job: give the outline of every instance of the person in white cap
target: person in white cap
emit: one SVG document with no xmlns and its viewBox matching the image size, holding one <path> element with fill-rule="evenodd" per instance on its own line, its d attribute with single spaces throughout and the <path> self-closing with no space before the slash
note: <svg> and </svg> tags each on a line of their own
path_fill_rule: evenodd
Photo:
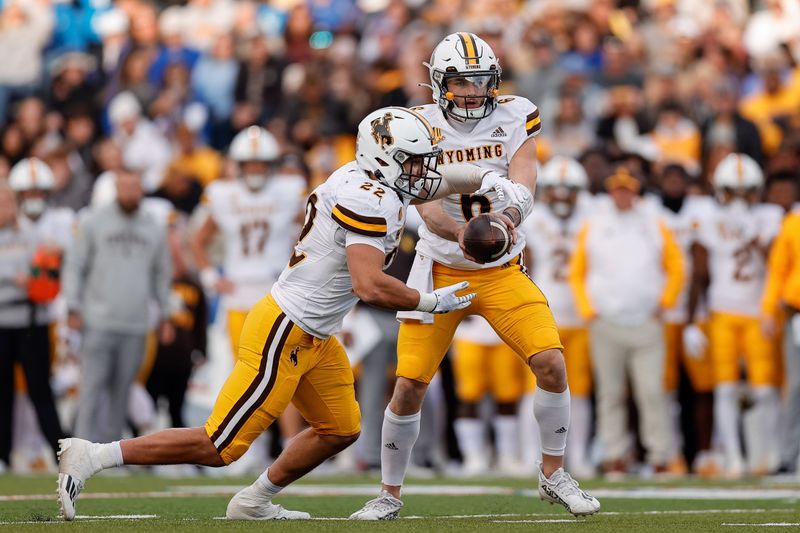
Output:
<svg viewBox="0 0 800 533">
<path fill-rule="evenodd" d="M 122 149 L 124 166 L 142 173 L 143 185 L 146 194 L 157 189 L 163 179 L 164 172 L 172 157 L 170 144 L 158 129 L 143 114 L 141 104 L 133 94 L 126 91 L 118 94 L 110 102 L 108 108 L 108 117 L 112 127 L 112 136 Z"/>
</svg>

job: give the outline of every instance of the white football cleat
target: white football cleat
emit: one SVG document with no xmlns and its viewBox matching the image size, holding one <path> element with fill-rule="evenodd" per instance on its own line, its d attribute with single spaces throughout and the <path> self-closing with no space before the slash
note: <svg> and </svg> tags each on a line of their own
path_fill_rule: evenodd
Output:
<svg viewBox="0 0 800 533">
<path fill-rule="evenodd" d="M 400 511 L 403 506 L 403 502 L 384 490 L 383 490 L 378 498 L 369 501 L 358 511 L 350 515 L 349 519 L 354 520 L 393 520 L 398 518 Z"/>
<path fill-rule="evenodd" d="M 251 485 L 239 491 L 232 499 L 227 506 L 226 514 L 226 518 L 230 520 L 302 520 L 311 518 L 310 514 L 306 512 L 287 510 L 281 506 L 265 500 L 263 496 L 258 496 L 253 489 Z"/>
<path fill-rule="evenodd" d="M 59 439 L 59 449 L 57 453 L 59 465 L 58 486 L 57 491 L 60 517 L 67 521 L 73 520 L 75 516 L 75 501 L 82 490 L 86 481 L 93 475 L 103 469 L 93 461 L 92 452 L 92 443 L 86 440 L 75 438 Z"/>
<path fill-rule="evenodd" d="M 549 478 L 545 477 L 540 468 L 539 475 L 539 492 L 540 498 L 553 504 L 557 503 L 563 505 L 573 516 L 582 516 L 591 515 L 599 511 L 600 507 L 599 501 L 579 488 L 579 484 L 567 473 L 561 468 L 555 471 Z"/>
</svg>

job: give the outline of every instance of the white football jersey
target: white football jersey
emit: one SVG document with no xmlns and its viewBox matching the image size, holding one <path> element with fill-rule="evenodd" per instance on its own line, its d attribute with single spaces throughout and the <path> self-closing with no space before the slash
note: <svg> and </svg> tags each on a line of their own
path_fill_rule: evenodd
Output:
<svg viewBox="0 0 800 533">
<path fill-rule="evenodd" d="M 533 256 L 531 274 L 532 279 L 547 296 L 548 302 L 559 327 L 584 327 L 584 322 L 577 313 L 573 293 L 569 283 L 569 263 L 576 244 L 577 235 L 583 223 L 583 213 L 578 209 L 566 220 L 556 216 L 549 207 L 540 205 L 523 223 L 522 228 L 526 236 L 528 246 Z"/>
<path fill-rule="evenodd" d="M 691 248 L 698 238 L 698 233 L 704 213 L 708 213 L 714 206 L 714 200 L 707 196 L 688 196 L 677 213 L 663 206 L 660 199 L 656 197 L 652 198 L 652 202 L 660 209 L 660 217 L 671 231 L 683 254 L 686 275 L 684 286 L 677 303 L 674 307 L 665 311 L 663 316 L 666 323 L 681 324 L 686 322 L 688 317 L 688 300 L 692 271 L 692 257 Z"/>
<path fill-rule="evenodd" d="M 208 186 L 205 199 L 211 216 L 223 235 L 224 243 L 224 274 L 234 285 L 233 292 L 225 296 L 227 308 L 248 310 L 268 292 L 280 273 L 291 251 L 298 232 L 297 221 L 304 200 L 305 182 L 300 176 L 278 175 L 270 178 L 261 190 L 253 192 L 240 181 L 214 181 Z"/>
<path fill-rule="evenodd" d="M 289 262 L 272 288 L 272 294 L 279 306 L 293 322 L 306 332 L 323 339 L 339 331 L 344 317 L 357 301 L 347 263 L 346 247 L 353 244 L 366 244 L 381 250 L 386 256 L 384 269 L 390 265 L 402 236 L 409 201 L 401 198 L 395 191 L 373 180 L 353 161 L 334 171 L 328 179 L 314 190 L 308 199 L 304 226 Z"/>
<path fill-rule="evenodd" d="M 499 97 L 497 107 L 489 117 L 473 123 L 463 124 L 448 122 L 438 104 L 429 104 L 411 109 L 424 115 L 435 129 L 443 136 L 437 145 L 443 150 L 438 165 L 447 165 L 455 163 L 471 163 L 481 167 L 495 170 L 504 175 L 508 175 L 508 168 L 513 155 L 528 138 L 536 136 L 541 128 L 539 112 L 535 105 L 525 98 L 514 96 Z M 510 252 L 494 262 L 482 265 L 465 259 L 458 244 L 435 235 L 423 225 L 419 230 L 420 240 L 416 247 L 420 253 L 440 263 L 455 268 L 473 270 L 493 267 L 504 264 L 523 250 L 525 245 L 524 239 L 520 237 Z M 466 194 L 449 196 L 442 201 L 444 212 L 458 221 L 465 222 L 480 213 L 503 211 L 509 204 L 508 200 L 500 201 L 493 190 L 485 195 Z"/>
<path fill-rule="evenodd" d="M 714 202 L 703 212 L 698 231 L 698 242 L 707 249 L 710 276 L 709 299 L 709 310 L 755 317 L 759 315 L 761 297 L 765 278 L 766 260 L 763 255 L 754 245 L 761 247 L 768 245 L 778 233 L 783 216 L 783 210 L 776 205 L 759 204 L 745 211 L 732 209 Z"/>
<path fill-rule="evenodd" d="M 72 242 L 75 229 L 76 219 L 75 212 L 68 208 L 56 208 L 48 207 L 36 221 L 28 219 L 37 239 L 37 244 L 54 245 L 62 249 L 68 248 Z"/>
</svg>

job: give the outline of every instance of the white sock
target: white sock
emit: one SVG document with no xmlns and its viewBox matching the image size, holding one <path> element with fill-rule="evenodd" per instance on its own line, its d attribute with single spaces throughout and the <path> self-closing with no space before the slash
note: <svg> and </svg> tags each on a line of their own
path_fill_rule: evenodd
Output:
<svg viewBox="0 0 800 533">
<path fill-rule="evenodd" d="M 571 465 L 580 465 L 582 466 L 590 464 L 587 452 L 590 435 L 591 423 L 592 419 L 590 398 L 584 396 L 579 396 L 575 397 L 571 397 L 571 404 L 570 425 L 567 440 L 567 446 L 568 452 L 567 457 Z"/>
<path fill-rule="evenodd" d="M 465 459 L 469 457 L 474 457 L 483 455 L 486 451 L 485 435 L 483 423 L 480 419 L 474 418 L 457 418 L 454 422 L 454 430 L 458 441 L 459 447 Z"/>
<path fill-rule="evenodd" d="M 496 415 L 493 419 L 493 426 L 495 433 L 495 437 L 496 451 L 498 458 L 516 461 L 519 456 L 519 427 L 516 415 Z"/>
<path fill-rule="evenodd" d="M 520 402 L 518 415 L 521 449 L 521 460 L 526 471 L 534 471 L 538 468 L 537 464 L 541 459 L 541 450 L 538 423 L 534 415 L 534 393 L 526 393 Z"/>
<path fill-rule="evenodd" d="M 118 467 L 124 464 L 120 443 L 118 440 L 110 443 L 92 443 L 94 457 L 95 456 L 99 461 L 99 468 L 104 469 Z"/>
<path fill-rule="evenodd" d="M 381 465 L 382 483 L 391 486 L 402 486 L 405 474 L 408 468 L 412 450 L 420 431 L 420 412 L 406 416 L 395 415 L 387 405 L 384 415 L 382 430 Z"/>
<path fill-rule="evenodd" d="M 739 417 L 739 410 L 738 399 L 736 395 L 736 385 L 732 383 L 724 383 L 716 386 L 714 390 L 714 419 L 718 437 L 721 443 L 727 466 L 734 464 L 740 465 L 743 461 L 738 429 Z"/>
<path fill-rule="evenodd" d="M 568 388 L 559 393 L 549 392 L 542 389 L 537 386 L 534 396 L 534 414 L 539 424 L 542 453 L 553 456 L 563 456 L 566 448 L 567 435 L 570 422 L 570 394 Z"/>
<path fill-rule="evenodd" d="M 269 501 L 285 487 L 279 486 L 271 482 L 269 478 L 269 468 L 260 475 L 252 486 L 263 496 Z"/>
<path fill-rule="evenodd" d="M 753 412 L 758 430 L 754 435 L 753 457 L 750 463 L 754 468 L 768 471 L 778 466 L 778 450 L 776 444 L 780 444 L 780 439 L 774 437 L 779 434 L 777 422 L 778 424 L 779 396 L 774 386 L 757 386 L 752 389 L 752 397 L 754 401 Z"/>
</svg>

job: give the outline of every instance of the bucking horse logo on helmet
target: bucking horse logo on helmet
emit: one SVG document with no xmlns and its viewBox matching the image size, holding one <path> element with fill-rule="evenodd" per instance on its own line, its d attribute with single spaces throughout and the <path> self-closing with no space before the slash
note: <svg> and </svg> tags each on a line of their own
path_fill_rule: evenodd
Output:
<svg viewBox="0 0 800 533">
<path fill-rule="evenodd" d="M 390 121 L 394 118 L 390 112 L 386 112 L 382 117 L 373 120 L 371 123 L 372 130 L 371 131 L 373 137 L 376 143 L 380 144 L 381 148 L 383 148 L 387 145 L 391 146 L 394 141 L 389 126 Z"/>
</svg>

